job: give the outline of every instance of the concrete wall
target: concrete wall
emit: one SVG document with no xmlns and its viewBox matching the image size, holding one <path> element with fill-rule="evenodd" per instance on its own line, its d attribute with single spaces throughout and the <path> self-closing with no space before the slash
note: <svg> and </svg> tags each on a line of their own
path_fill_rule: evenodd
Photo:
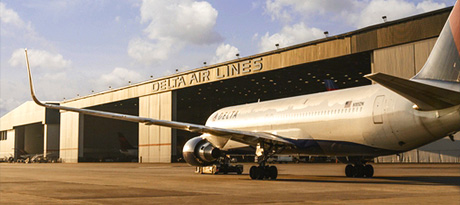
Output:
<svg viewBox="0 0 460 205">
<path fill-rule="evenodd" d="M 156 126 L 148 126 L 140 123 L 139 128 L 139 162 L 143 163 L 148 162 L 164 162 L 166 163 L 171 162 L 171 148 L 172 132 L 171 128 Z M 172 92 L 162 93 L 139 98 L 139 115 L 142 117 L 146 117 L 163 120 L 172 120 Z"/>
</svg>

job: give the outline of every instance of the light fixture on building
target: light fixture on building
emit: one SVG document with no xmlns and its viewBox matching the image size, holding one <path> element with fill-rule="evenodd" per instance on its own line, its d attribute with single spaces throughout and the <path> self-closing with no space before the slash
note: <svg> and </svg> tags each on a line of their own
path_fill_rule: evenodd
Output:
<svg viewBox="0 0 460 205">
<path fill-rule="evenodd" d="M 324 34 L 326 38 L 329 37 L 329 32 L 327 31 L 325 31 Z"/>
<path fill-rule="evenodd" d="M 236 57 L 239 58 L 240 54 L 238 53 L 237 52 Z"/>
<path fill-rule="evenodd" d="M 387 16 L 382 16 L 382 18 L 385 24 L 387 21 Z"/>
<path fill-rule="evenodd" d="M 203 65 L 206 66 L 207 62 L 203 62 Z"/>
<path fill-rule="evenodd" d="M 275 48 L 279 49 L 279 43 L 278 43 L 274 45 L 277 47 Z"/>
</svg>

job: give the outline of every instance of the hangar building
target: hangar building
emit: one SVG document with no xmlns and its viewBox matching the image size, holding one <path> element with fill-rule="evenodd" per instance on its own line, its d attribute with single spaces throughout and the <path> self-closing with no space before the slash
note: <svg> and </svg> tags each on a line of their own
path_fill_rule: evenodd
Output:
<svg viewBox="0 0 460 205">
<path fill-rule="evenodd" d="M 245 57 L 222 63 L 207 66 L 161 78 L 60 102 L 64 106 L 109 111 L 158 119 L 204 124 L 210 114 L 220 108 L 234 105 L 326 91 L 324 79 L 332 80 L 341 89 L 371 84 L 372 82 L 364 78 L 365 73 L 381 72 L 409 79 L 422 68 L 452 8 L 451 7 L 414 16 L 380 24 L 343 34 Z M 60 112 L 60 156 L 64 162 L 72 162 L 87 161 L 102 155 L 117 155 L 117 137 L 123 135 L 130 144 L 138 145 L 138 162 L 174 162 L 180 160 L 182 147 L 193 134 L 164 127 L 146 125 L 88 116 L 70 112 Z M 392 156 L 377 159 L 380 161 L 413 161 L 422 162 L 425 158 L 419 156 L 445 155 L 442 150 L 436 153 L 421 150 L 405 155 L 408 157 Z M 449 161 L 460 162 L 460 149 L 449 151 Z M 455 142 L 457 149 L 459 144 Z"/>
<path fill-rule="evenodd" d="M 27 155 L 42 154 L 45 156 L 50 154 L 59 152 L 60 148 L 60 140 L 59 136 L 60 128 L 60 115 L 59 111 L 45 108 L 37 105 L 33 101 L 29 101 L 24 103 L 12 111 L 3 116 L 0 120 L 0 158 L 6 159 L 10 157 L 17 158 L 21 155 Z"/>
</svg>

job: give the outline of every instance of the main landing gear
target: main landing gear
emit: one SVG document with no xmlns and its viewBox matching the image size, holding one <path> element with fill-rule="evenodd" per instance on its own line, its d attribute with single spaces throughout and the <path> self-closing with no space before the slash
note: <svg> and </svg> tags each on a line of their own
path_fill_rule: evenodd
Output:
<svg viewBox="0 0 460 205">
<path fill-rule="evenodd" d="M 249 176 L 250 174 L 251 179 L 256 180 L 256 179 L 260 180 L 267 179 L 275 180 L 276 179 L 278 174 L 278 170 L 276 166 L 272 166 L 266 165 L 267 159 L 277 153 L 281 152 L 284 148 L 285 147 L 279 147 L 275 145 L 271 144 L 266 144 L 262 142 L 257 145 L 256 156 L 257 154 L 258 158 L 259 166 L 252 166 L 250 169 Z"/>
<path fill-rule="evenodd" d="M 337 157 L 338 160 L 343 163 L 348 164 L 345 168 L 345 175 L 348 177 L 356 177 L 360 178 L 362 177 L 366 177 L 368 178 L 373 177 L 374 173 L 374 169 L 372 165 L 366 163 L 372 160 L 372 158 L 368 157 L 363 157 L 354 156 L 350 157 Z"/>
<path fill-rule="evenodd" d="M 365 165 L 366 164 L 357 164 L 351 165 L 353 164 L 348 164 L 345 168 L 345 173 L 347 177 L 357 177 L 362 178 L 360 177 L 365 177 L 369 178 L 373 176 L 374 172 L 373 166 L 369 164 Z"/>
<path fill-rule="evenodd" d="M 278 172 L 277 167 L 275 166 L 265 166 L 262 165 L 258 166 L 252 166 L 250 169 L 250 175 L 251 179 L 255 180 L 256 179 L 262 180 L 263 179 L 270 179 L 274 180 L 277 178 Z"/>
</svg>

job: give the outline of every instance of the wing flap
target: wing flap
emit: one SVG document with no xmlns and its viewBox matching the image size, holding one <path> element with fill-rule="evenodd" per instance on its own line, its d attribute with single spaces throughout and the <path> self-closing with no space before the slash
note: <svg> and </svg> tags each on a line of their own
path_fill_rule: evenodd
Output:
<svg viewBox="0 0 460 205">
<path fill-rule="evenodd" d="M 425 84 L 389 75 L 381 73 L 376 73 L 367 75 L 365 77 L 372 80 L 404 97 L 418 106 L 419 109 L 427 111 L 433 110 L 437 110 L 446 108 L 454 106 L 460 104 L 460 93 L 454 91 Z"/>
</svg>

